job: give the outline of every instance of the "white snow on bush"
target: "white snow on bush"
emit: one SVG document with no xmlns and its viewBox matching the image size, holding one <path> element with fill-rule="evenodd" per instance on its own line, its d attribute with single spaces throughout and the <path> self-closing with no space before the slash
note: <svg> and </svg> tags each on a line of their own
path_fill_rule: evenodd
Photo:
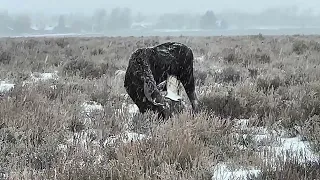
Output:
<svg viewBox="0 0 320 180">
<path fill-rule="evenodd" d="M 299 137 L 289 138 L 280 138 L 280 145 L 276 146 L 272 146 L 266 147 L 266 150 L 269 157 L 263 157 L 264 152 L 263 154 L 262 152 L 261 155 L 268 163 L 273 163 L 280 159 L 281 156 L 283 161 L 296 160 L 299 162 L 297 163 L 303 164 L 309 162 L 317 162 L 319 158 L 319 156 L 312 151 L 309 142 L 305 141 L 305 142 L 300 140 L 302 139 L 298 136 Z"/>
<path fill-rule="evenodd" d="M 92 112 L 97 111 L 102 111 L 104 110 L 102 105 L 94 101 L 87 101 L 89 102 L 84 102 L 81 106 L 83 110 L 81 111 L 85 116 L 83 120 L 84 120 L 84 124 L 91 123 L 91 116 Z"/>
<path fill-rule="evenodd" d="M 51 80 L 57 80 L 59 79 L 58 72 L 59 71 L 55 71 L 52 73 L 43 73 L 35 72 L 31 73 L 30 78 L 30 80 L 28 80 L 24 81 L 22 85 L 25 86 L 27 84 L 32 84 L 37 82 L 41 82 Z M 51 87 L 54 88 L 54 86 Z"/>
<path fill-rule="evenodd" d="M 32 76 L 30 76 L 32 81 L 34 82 L 43 81 L 52 80 L 50 79 L 56 80 L 60 77 L 57 75 L 58 71 L 53 72 L 55 73 L 41 73 L 35 72 L 30 75 Z"/>
<path fill-rule="evenodd" d="M 0 81 L 0 93 L 5 93 L 9 91 L 14 88 L 15 84 L 11 83 L 7 83 L 4 81 Z"/>
<path fill-rule="evenodd" d="M 205 56 L 201 56 L 194 58 L 196 62 L 203 62 L 205 60 Z"/>
<path fill-rule="evenodd" d="M 96 110 L 103 110 L 103 106 L 100 104 L 94 101 L 88 101 L 90 102 L 85 102 L 82 104 L 83 112 L 88 113 L 90 113 Z"/>
<path fill-rule="evenodd" d="M 247 177 L 257 177 L 261 171 L 252 167 L 248 168 L 241 167 L 235 170 L 231 170 L 231 168 L 227 165 L 224 163 L 218 163 L 218 164 L 214 166 L 214 175 L 212 176 L 212 180 L 232 180 L 236 179 L 243 180 L 247 179 Z"/>
<path fill-rule="evenodd" d="M 68 135 L 65 140 L 65 144 L 60 144 L 58 145 L 58 149 L 64 152 L 68 152 L 67 151 L 68 144 L 70 146 L 74 146 L 76 143 L 80 147 L 84 149 L 88 149 L 90 147 L 89 144 L 95 146 L 100 146 L 99 140 L 103 139 L 102 138 L 102 131 L 98 129 L 89 129 L 87 130 L 73 133 Z M 92 137 L 96 137 L 95 139 Z"/>
<path fill-rule="evenodd" d="M 284 137 L 288 133 L 284 130 L 273 130 L 262 127 L 248 127 L 249 121 L 248 119 L 241 119 L 236 122 L 234 128 L 241 131 L 246 131 L 251 134 L 245 134 L 235 133 L 235 138 L 241 137 L 245 139 L 251 136 L 253 141 L 258 144 L 260 150 L 255 152 L 265 163 L 275 167 L 277 166 L 277 162 L 282 161 L 286 162 L 292 160 L 297 160 L 298 163 L 303 164 L 309 162 L 319 162 L 319 155 L 315 153 L 311 150 L 310 143 L 306 141 L 302 141 L 300 136 L 290 138 Z M 212 179 L 216 180 L 225 179 L 223 180 L 240 179 L 246 179 L 249 174 L 257 176 L 260 172 L 259 168 L 245 168 L 239 167 L 238 170 L 231 170 L 226 163 L 220 163 L 214 166 L 213 175 Z M 236 145 L 242 149 L 250 150 L 245 147 Z"/>
<path fill-rule="evenodd" d="M 126 131 L 125 132 L 116 136 L 107 138 L 105 142 L 104 141 L 104 145 L 112 145 L 119 141 L 125 143 L 134 142 L 145 139 L 146 137 L 146 135 L 144 134 L 140 134 L 132 132 Z"/>
<path fill-rule="evenodd" d="M 139 113 L 139 109 L 137 105 L 133 104 L 129 104 L 128 107 L 128 111 L 130 116 L 134 116 L 135 114 Z"/>
</svg>

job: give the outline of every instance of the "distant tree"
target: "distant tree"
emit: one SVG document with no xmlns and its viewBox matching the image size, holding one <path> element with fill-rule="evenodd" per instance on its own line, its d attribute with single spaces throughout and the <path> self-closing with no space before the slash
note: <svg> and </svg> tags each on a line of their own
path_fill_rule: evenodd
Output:
<svg viewBox="0 0 320 180">
<path fill-rule="evenodd" d="M 202 17 L 201 15 L 200 22 L 200 28 L 205 29 L 215 29 L 217 27 L 216 24 L 217 19 L 214 13 L 212 12 L 214 11 L 208 10 L 210 11 L 206 11 L 206 12 Z"/>
<path fill-rule="evenodd" d="M 0 26 L 1 26 L 5 27 L 10 26 L 10 21 L 11 21 L 10 17 L 8 13 L 8 11 L 1 11 L 0 14 Z"/>
<path fill-rule="evenodd" d="M 160 16 L 156 24 L 157 29 L 158 28 L 171 29 L 180 29 L 185 27 L 186 25 L 186 19 L 184 15 L 185 14 L 170 13 L 166 13 L 168 14 L 162 14 L 164 15 Z"/>
<path fill-rule="evenodd" d="M 66 26 L 65 22 L 65 18 L 62 14 L 61 16 L 60 14 L 58 22 L 58 27 L 61 28 L 65 28 Z"/>
<path fill-rule="evenodd" d="M 124 9 L 118 8 L 113 8 L 108 19 L 108 29 L 113 30 L 125 29 L 129 29 L 131 27 L 132 21 L 132 14 L 130 9 L 128 8 L 122 8 Z"/>
<path fill-rule="evenodd" d="M 120 18 L 121 22 L 122 20 L 121 27 L 125 29 L 127 28 L 130 28 L 132 23 L 132 13 L 131 9 L 127 8 L 124 8 L 122 11 L 121 16 L 121 20 Z"/>
<path fill-rule="evenodd" d="M 199 28 L 199 16 L 185 13 L 167 13 L 162 15 L 157 19 L 157 23 L 155 25 L 156 28 L 165 29 L 194 29 Z"/>
<path fill-rule="evenodd" d="M 104 30 L 107 23 L 107 13 L 105 9 L 98 9 L 94 12 L 93 19 L 93 24 L 95 28 L 94 29 L 94 30 L 99 31 L 100 31 Z"/>
<path fill-rule="evenodd" d="M 78 20 L 80 19 L 73 20 L 71 23 L 71 27 L 74 32 L 82 32 L 80 31 L 91 32 L 92 30 L 92 24 L 88 22 L 90 22 L 90 21 L 89 17 L 87 21 L 83 20 L 85 19 Z"/>
<path fill-rule="evenodd" d="M 58 21 L 58 25 L 55 27 L 54 27 L 53 31 L 57 33 L 65 33 L 69 30 L 68 29 L 66 26 L 66 19 L 64 15 L 60 15 Z"/>
<path fill-rule="evenodd" d="M 12 32 L 13 31 L 9 29 L 12 27 L 12 20 L 8 13 L 8 11 L 3 11 L 1 12 L 0 13 L 0 32 L 3 36 L 3 34 L 8 34 Z"/>
<path fill-rule="evenodd" d="M 19 33 L 24 32 L 26 33 L 30 31 L 31 29 L 31 20 L 29 16 L 24 14 L 19 14 L 21 15 L 17 15 L 14 19 L 13 24 L 12 22 L 12 27 L 14 30 L 14 31 Z"/>
<path fill-rule="evenodd" d="M 134 18 L 134 21 L 137 22 L 141 22 L 145 20 L 146 18 L 147 17 L 140 12 L 138 12 Z"/>
</svg>

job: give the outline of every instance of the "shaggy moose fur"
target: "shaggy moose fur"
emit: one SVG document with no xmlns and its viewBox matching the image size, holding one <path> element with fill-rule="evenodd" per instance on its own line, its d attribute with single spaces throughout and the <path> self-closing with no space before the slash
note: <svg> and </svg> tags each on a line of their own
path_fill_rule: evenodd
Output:
<svg viewBox="0 0 320 180">
<path fill-rule="evenodd" d="M 141 113 L 143 113 L 150 110 L 158 112 L 161 117 L 166 119 L 171 116 L 168 105 L 164 97 L 160 94 L 160 90 L 166 91 L 166 86 L 161 85 L 163 82 L 167 80 L 168 76 L 175 76 L 181 82 L 192 105 L 193 111 L 198 111 L 198 99 L 195 92 L 195 83 L 193 71 L 193 61 L 194 59 L 192 50 L 190 48 L 183 44 L 175 42 L 168 42 L 152 47 L 140 48 L 134 51 L 129 60 L 129 64 L 126 71 L 124 83 L 124 87 L 131 98 L 138 107 Z M 158 88 L 161 86 L 164 88 L 162 89 Z"/>
</svg>

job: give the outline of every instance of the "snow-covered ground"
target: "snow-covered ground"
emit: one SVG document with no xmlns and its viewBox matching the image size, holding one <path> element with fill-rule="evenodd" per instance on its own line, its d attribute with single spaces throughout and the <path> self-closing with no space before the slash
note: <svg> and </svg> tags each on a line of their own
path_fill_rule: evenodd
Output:
<svg viewBox="0 0 320 180">
<path fill-rule="evenodd" d="M 318 161 L 320 156 L 311 150 L 309 142 L 305 141 L 302 141 L 300 136 L 292 137 L 288 138 L 286 130 L 272 129 L 268 129 L 264 127 L 249 127 L 249 119 L 238 119 L 240 120 L 235 120 L 236 122 L 233 128 L 239 132 L 234 134 L 234 138 L 242 138 L 244 139 L 251 138 L 255 144 L 259 147 L 253 150 L 245 146 L 234 144 L 240 148 L 251 151 L 259 157 L 267 164 L 272 165 L 276 163 L 279 159 L 280 156 L 284 162 L 294 158 L 301 164 L 312 161 Z M 258 167 L 245 167 L 245 166 L 234 168 L 235 165 L 230 162 L 220 162 L 212 167 L 213 174 L 212 179 L 215 180 L 244 179 L 249 175 L 257 176 L 262 170 Z M 126 143 L 134 141 L 138 141 L 149 137 L 144 134 L 139 134 L 134 132 L 130 132 L 127 128 L 123 133 L 107 138 L 102 145 L 111 145 L 117 142 L 121 142 Z M 88 142 L 90 142 L 99 145 L 99 141 L 88 141 L 90 138 L 90 134 L 95 134 L 101 138 L 101 131 L 90 129 L 84 132 L 78 133 L 74 133 L 74 135 L 67 140 L 67 143 L 72 143 L 76 140 L 85 147 Z M 83 113 L 89 117 L 94 111 L 105 111 L 102 105 L 93 101 L 83 102 L 81 106 Z M 52 73 L 32 73 L 30 80 L 24 83 L 35 83 L 40 81 L 44 81 L 52 79 L 58 79 L 58 72 Z M 134 104 L 128 104 L 124 102 L 119 112 L 121 113 L 126 112 L 130 114 L 129 118 L 133 119 L 133 116 L 139 112 L 138 107 Z M 177 100 L 184 98 L 177 94 L 177 82 L 173 80 L 172 84 L 168 83 L 169 86 L 167 96 L 172 99 Z M 0 93 L 5 93 L 15 87 L 15 84 L 9 83 L 5 81 L 0 81 Z M 66 150 L 66 144 L 59 145 L 60 150 Z M 197 61 L 205 61 L 204 57 L 198 57 Z M 119 71 L 116 75 L 121 76 L 125 73 Z M 90 121 L 90 118 L 83 117 L 86 122 Z M 201 91 L 207 91 L 205 88 Z M 219 86 L 215 84 L 214 86 Z M 210 89 L 211 87 L 206 87 Z"/>
<path fill-rule="evenodd" d="M 231 168 L 225 163 L 220 163 L 216 165 L 215 165 L 213 169 L 214 174 L 213 172 L 212 180 L 233 180 L 235 179 L 240 180 L 244 180 L 249 176 L 258 176 L 261 171 L 252 167 L 237 167 L 239 168 L 235 170 L 231 170 Z"/>
<path fill-rule="evenodd" d="M 271 165 L 271 167 L 276 167 L 279 160 L 286 162 L 290 160 L 297 160 L 298 163 L 303 164 L 309 162 L 318 162 L 320 156 L 312 151 L 310 145 L 308 141 L 302 141 L 300 136 L 294 137 L 285 137 L 287 133 L 286 130 L 273 130 L 262 127 L 248 127 L 249 121 L 248 119 L 241 119 L 236 122 L 234 127 L 238 130 L 246 131 L 251 134 L 249 135 L 245 133 L 241 134 L 236 134 L 236 137 L 241 137 L 245 139 L 250 136 L 253 138 L 251 138 L 259 147 L 257 152 L 251 149 L 246 149 L 249 151 L 253 151 L 253 153 L 257 154 L 266 165 Z M 241 179 L 246 180 L 249 175 L 253 176 L 257 176 L 262 170 L 258 167 L 242 167 L 234 168 L 233 164 L 229 162 L 222 162 L 214 166 L 213 171 L 213 175 L 212 180 L 224 180 Z M 242 147 L 243 150 L 247 147 Z"/>
<path fill-rule="evenodd" d="M 59 72 L 57 71 L 56 71 L 52 73 L 38 73 L 36 72 L 31 74 L 31 80 L 34 82 L 42 81 L 46 81 L 52 79 L 57 80 L 59 78 L 57 74 Z"/>
<path fill-rule="evenodd" d="M 7 81 L 0 81 L 0 93 L 5 93 L 9 91 L 14 88 L 15 84 L 6 82 Z"/>
<path fill-rule="evenodd" d="M 40 81 L 55 80 L 56 80 L 60 77 L 57 75 L 58 71 L 53 72 L 55 73 L 40 73 L 36 72 L 32 73 L 31 72 L 30 79 L 23 82 L 22 83 L 23 86 L 27 84 L 35 83 Z M 0 93 L 5 93 L 9 91 L 15 87 L 15 85 L 14 83 L 10 83 L 6 81 L 0 81 Z"/>
</svg>

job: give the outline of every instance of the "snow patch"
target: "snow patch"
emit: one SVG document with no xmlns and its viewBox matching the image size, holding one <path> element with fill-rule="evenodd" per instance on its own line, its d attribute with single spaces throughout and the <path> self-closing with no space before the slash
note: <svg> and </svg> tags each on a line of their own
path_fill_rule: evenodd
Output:
<svg viewBox="0 0 320 180">
<path fill-rule="evenodd" d="M 319 155 L 315 153 L 311 150 L 310 143 L 306 141 L 302 141 L 300 136 L 288 138 L 284 137 L 289 133 L 284 130 L 280 130 L 268 129 L 264 127 L 249 127 L 249 119 L 240 119 L 235 122 L 234 128 L 242 133 L 234 133 L 234 138 L 242 138 L 245 140 L 250 136 L 253 141 L 257 144 L 258 148 L 254 150 L 249 149 L 245 146 L 239 145 L 235 145 L 242 149 L 247 149 L 248 151 L 252 151 L 260 157 L 263 162 L 272 166 L 277 166 L 277 162 L 280 160 L 286 162 L 290 160 L 297 160 L 301 164 L 309 162 L 319 162 Z M 248 175 L 252 175 L 257 176 L 260 172 L 259 168 L 252 168 L 248 167 L 244 169 L 239 167 L 238 170 L 232 170 L 224 163 L 220 163 L 215 166 L 213 171 L 213 175 L 212 179 L 220 180 L 221 179 L 247 179 Z M 247 132 L 247 134 L 242 132 L 242 131 Z"/>
<path fill-rule="evenodd" d="M 82 104 L 83 110 L 84 108 L 83 112 L 90 113 L 96 110 L 103 110 L 103 106 L 100 104 L 94 101 L 88 101 L 90 102 L 85 102 Z"/>
<path fill-rule="evenodd" d="M 58 147 L 59 150 L 65 152 L 67 152 L 67 147 L 70 146 L 79 145 L 81 148 L 86 149 L 87 149 L 91 146 L 88 146 L 89 144 L 97 147 L 100 146 L 99 140 L 103 139 L 102 138 L 102 131 L 97 129 L 90 129 L 80 132 L 76 132 L 69 135 L 66 139 L 65 143 L 63 144 L 59 144 Z"/>
<path fill-rule="evenodd" d="M 11 83 L 7 83 L 4 81 L 0 81 L 0 93 L 5 93 L 9 91 L 14 88 L 15 84 Z"/>
<path fill-rule="evenodd" d="M 260 153 L 261 158 L 266 160 L 268 162 L 272 163 L 279 159 L 279 157 L 283 157 L 282 161 L 286 161 L 295 159 L 300 163 L 313 162 L 317 162 L 319 159 L 319 155 L 315 154 L 311 149 L 309 141 L 302 141 L 300 136 L 290 138 L 282 137 L 289 133 L 284 130 L 274 130 L 268 129 L 264 127 L 248 127 L 248 119 L 242 119 L 237 122 L 236 125 L 239 129 L 244 130 L 250 132 L 253 140 L 258 144 L 263 141 L 270 141 L 269 145 L 261 145 L 261 149 L 265 152 Z M 263 156 L 267 154 L 267 158 Z M 272 159 L 265 159 L 270 158 Z"/>
<path fill-rule="evenodd" d="M 131 116 L 132 116 L 139 112 L 139 109 L 137 105 L 133 104 L 129 104 L 128 107 L 128 111 L 130 115 Z"/>
<path fill-rule="evenodd" d="M 91 123 L 91 113 L 95 111 L 102 111 L 104 110 L 102 105 L 94 101 L 88 101 L 90 102 L 85 102 L 80 106 L 83 108 L 82 113 L 85 115 L 84 120 L 84 124 Z"/>
<path fill-rule="evenodd" d="M 57 74 L 59 72 L 57 71 L 53 72 L 55 73 L 38 73 L 36 72 L 31 74 L 31 80 L 35 82 L 41 81 L 45 81 L 53 79 L 53 80 L 57 80 L 59 78 Z"/>
<path fill-rule="evenodd" d="M 30 80 L 27 80 L 23 82 L 22 86 L 24 86 L 28 84 L 32 84 L 38 82 L 52 80 L 57 80 L 59 79 L 58 72 L 59 71 L 55 71 L 52 73 L 43 73 L 35 72 L 31 73 L 30 78 Z M 53 85 L 51 88 L 55 88 Z"/>
<path fill-rule="evenodd" d="M 197 57 L 194 59 L 198 62 L 202 62 L 205 61 L 205 56 L 199 56 L 201 57 Z"/>
<path fill-rule="evenodd" d="M 282 159 L 283 161 L 296 160 L 299 162 L 297 163 L 303 164 L 309 162 L 318 162 L 319 158 L 319 156 L 312 151 L 310 145 L 310 143 L 308 142 L 301 141 L 301 139 L 298 135 L 298 137 L 290 138 L 280 138 L 279 143 L 280 141 L 280 146 L 270 146 L 266 148 L 269 153 L 266 153 L 270 156 L 271 154 L 271 159 L 266 159 L 267 162 L 272 163 L 277 161 L 280 157 L 284 157 Z M 260 155 L 263 156 L 264 153 Z"/>
<path fill-rule="evenodd" d="M 116 136 L 111 137 L 107 138 L 105 142 L 104 141 L 104 146 L 108 145 L 112 145 L 119 141 L 125 143 L 134 142 L 142 140 L 148 137 L 144 134 L 140 134 L 132 132 L 126 131 L 125 132 Z"/>
<path fill-rule="evenodd" d="M 224 163 L 218 163 L 214 168 L 214 175 L 212 176 L 212 180 L 226 180 L 243 179 L 247 179 L 247 177 L 253 177 L 253 176 L 257 177 L 261 171 L 257 169 L 250 167 L 252 168 L 246 168 L 240 167 L 240 168 L 236 170 L 232 170 Z"/>
</svg>

